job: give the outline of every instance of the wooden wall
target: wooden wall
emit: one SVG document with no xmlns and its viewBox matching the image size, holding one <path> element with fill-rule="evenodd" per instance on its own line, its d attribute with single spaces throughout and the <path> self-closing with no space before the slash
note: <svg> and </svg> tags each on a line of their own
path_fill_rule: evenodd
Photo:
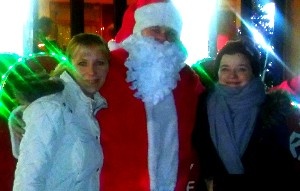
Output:
<svg viewBox="0 0 300 191">
<path fill-rule="evenodd" d="M 284 52 L 284 60 L 286 63 L 290 68 L 294 75 L 299 75 L 300 73 L 300 24 L 299 26 L 300 20 L 300 1 L 298 0 L 288 0 L 286 6 L 286 11 L 287 17 L 286 17 L 288 25 L 286 28 L 285 42 L 281 42 L 284 44 L 285 51 Z"/>
</svg>

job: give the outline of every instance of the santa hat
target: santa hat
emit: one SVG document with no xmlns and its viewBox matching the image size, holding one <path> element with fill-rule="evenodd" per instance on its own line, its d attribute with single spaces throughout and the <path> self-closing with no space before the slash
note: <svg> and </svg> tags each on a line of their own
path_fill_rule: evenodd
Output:
<svg viewBox="0 0 300 191">
<path fill-rule="evenodd" d="M 134 14 L 136 9 L 136 3 L 132 3 L 134 4 L 129 5 L 125 12 L 124 13 L 122 21 L 122 25 L 120 29 L 116 35 L 115 38 L 116 43 L 120 43 L 121 42 L 131 35 L 133 33 L 133 29 L 135 24 Z"/>
<path fill-rule="evenodd" d="M 155 26 L 165 26 L 173 29 L 179 34 L 181 33 L 182 25 L 182 20 L 178 10 L 175 7 L 172 3 L 172 2 L 161 0 L 137 0 L 136 4 L 137 8 L 134 15 L 136 23 L 135 24 L 133 29 L 133 33 L 137 33 L 148 27 Z"/>
<path fill-rule="evenodd" d="M 112 50 L 119 48 L 119 44 L 133 33 L 137 33 L 148 27 L 155 26 L 164 26 L 172 28 L 180 34 L 182 26 L 182 21 L 181 17 L 179 13 L 172 3 L 167 1 L 161 0 L 136 0 L 138 1 L 129 5 L 125 12 L 123 16 L 122 25 L 115 38 L 115 40 L 108 42 L 109 49 Z"/>
<path fill-rule="evenodd" d="M 135 24 L 134 14 L 136 9 L 136 3 L 132 3 L 134 4 L 129 5 L 125 12 L 124 13 L 122 21 L 122 25 L 115 37 L 115 39 L 109 41 L 108 44 L 110 51 L 120 48 L 120 46 L 119 44 L 133 33 L 133 29 Z"/>
<path fill-rule="evenodd" d="M 130 5 L 126 10 L 123 16 L 122 25 L 116 36 L 114 41 L 109 41 L 109 46 L 110 50 L 113 50 L 119 48 L 119 44 L 133 33 L 137 33 L 148 27 L 155 26 L 164 26 L 172 28 L 180 34 L 182 27 L 182 20 L 180 15 L 178 11 L 171 2 L 166 1 L 162 0 L 136 0 L 138 1 Z"/>
</svg>

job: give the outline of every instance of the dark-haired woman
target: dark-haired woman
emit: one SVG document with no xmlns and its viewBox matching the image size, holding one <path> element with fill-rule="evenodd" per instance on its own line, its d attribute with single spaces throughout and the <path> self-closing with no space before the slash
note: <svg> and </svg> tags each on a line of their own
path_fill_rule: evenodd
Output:
<svg viewBox="0 0 300 191">
<path fill-rule="evenodd" d="M 288 115 L 292 110 L 288 96 L 282 92 L 274 92 L 271 94 L 265 94 L 265 87 L 260 77 L 260 68 L 259 55 L 253 45 L 247 41 L 240 40 L 229 42 L 221 49 L 216 58 L 215 66 L 217 79 L 218 81 L 210 91 L 202 98 L 198 107 L 197 122 L 193 138 L 193 142 L 198 151 L 201 164 L 203 182 L 207 182 L 207 187 L 214 190 L 256 190 L 264 187 L 255 187 L 259 185 L 269 188 L 273 183 L 266 181 L 271 177 L 278 177 L 283 176 L 292 172 L 291 162 L 293 158 L 289 152 L 289 146 L 288 131 L 286 121 Z"/>
</svg>

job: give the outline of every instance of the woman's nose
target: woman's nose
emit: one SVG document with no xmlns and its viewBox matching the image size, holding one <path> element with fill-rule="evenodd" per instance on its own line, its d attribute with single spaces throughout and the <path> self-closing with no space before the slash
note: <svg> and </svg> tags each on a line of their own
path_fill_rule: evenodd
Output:
<svg viewBox="0 0 300 191">
<path fill-rule="evenodd" d="M 237 77 L 237 71 L 235 70 L 230 70 L 229 75 L 229 76 L 233 78 Z"/>
<path fill-rule="evenodd" d="M 87 70 L 88 74 L 93 75 L 96 73 L 96 70 L 94 66 L 92 65 L 91 65 L 87 67 Z"/>
</svg>

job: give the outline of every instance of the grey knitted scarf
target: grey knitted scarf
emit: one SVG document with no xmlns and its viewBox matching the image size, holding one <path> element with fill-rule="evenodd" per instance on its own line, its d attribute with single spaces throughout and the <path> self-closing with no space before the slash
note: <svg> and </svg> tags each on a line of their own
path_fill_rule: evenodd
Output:
<svg viewBox="0 0 300 191">
<path fill-rule="evenodd" d="M 265 97 L 265 92 L 264 85 L 259 77 L 252 80 L 245 86 L 241 88 L 231 88 L 217 83 L 215 89 L 208 98 L 208 116 L 210 128 L 210 134 L 215 147 L 227 170 L 231 174 L 243 174 L 244 170 L 241 158 L 247 146 L 253 131 L 257 114 L 262 103 Z"/>
</svg>

